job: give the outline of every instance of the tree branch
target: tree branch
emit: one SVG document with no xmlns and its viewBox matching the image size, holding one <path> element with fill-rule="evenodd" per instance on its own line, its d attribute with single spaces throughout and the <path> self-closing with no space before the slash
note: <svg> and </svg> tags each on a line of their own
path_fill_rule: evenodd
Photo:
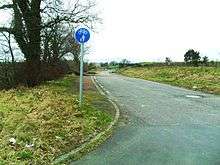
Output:
<svg viewBox="0 0 220 165">
<path fill-rule="evenodd" d="M 0 9 L 9 9 L 13 8 L 13 4 L 10 4 L 6 5 L 0 6 Z"/>
<path fill-rule="evenodd" d="M 13 33 L 13 29 L 11 28 L 4 27 L 0 27 L 0 32 L 7 32 L 12 34 Z"/>
</svg>

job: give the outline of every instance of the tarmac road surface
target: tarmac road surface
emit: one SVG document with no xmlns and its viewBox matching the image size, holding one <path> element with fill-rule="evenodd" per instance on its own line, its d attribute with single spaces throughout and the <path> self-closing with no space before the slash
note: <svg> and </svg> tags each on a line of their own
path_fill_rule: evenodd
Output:
<svg viewBox="0 0 220 165">
<path fill-rule="evenodd" d="M 220 165 L 220 96 L 211 95 L 162 84 L 138 79 L 130 78 L 114 74 L 104 72 L 96 78 L 102 84 L 109 94 L 114 98 L 121 109 L 122 118 L 112 137 L 97 149 L 73 164 L 82 165 Z"/>
</svg>

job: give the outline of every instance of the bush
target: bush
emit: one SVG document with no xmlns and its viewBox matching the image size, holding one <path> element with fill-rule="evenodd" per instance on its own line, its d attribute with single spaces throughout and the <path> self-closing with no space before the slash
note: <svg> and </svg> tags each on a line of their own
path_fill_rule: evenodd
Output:
<svg viewBox="0 0 220 165">
<path fill-rule="evenodd" d="M 15 85 L 16 84 L 14 75 L 15 75 L 14 71 L 14 67 L 13 64 L 12 64 L 8 62 L 1 62 L 0 65 L 0 89 L 8 89 L 14 87 Z"/>
<path fill-rule="evenodd" d="M 5 61 L 0 63 L 0 89 L 7 89 L 14 88 L 19 85 L 23 85 L 26 86 L 26 77 L 25 66 L 25 62 L 18 62 L 13 64 Z M 55 80 L 67 74 L 73 73 L 68 62 L 68 61 L 63 60 L 55 63 L 50 63 L 42 62 L 41 65 L 41 81 L 46 81 Z"/>
<path fill-rule="evenodd" d="M 60 61 L 56 63 L 42 63 L 41 69 L 42 75 L 42 79 L 43 81 L 54 80 L 59 78 L 65 75 L 66 74 L 70 73 L 70 68 L 67 62 L 65 61 Z"/>
</svg>

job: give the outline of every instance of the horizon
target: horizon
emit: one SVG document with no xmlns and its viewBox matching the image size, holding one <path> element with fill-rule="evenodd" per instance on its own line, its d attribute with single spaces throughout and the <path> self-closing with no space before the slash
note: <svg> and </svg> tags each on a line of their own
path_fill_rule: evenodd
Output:
<svg viewBox="0 0 220 165">
<path fill-rule="evenodd" d="M 220 26 L 219 19 L 220 11 L 217 6 L 220 6 L 220 2 L 216 0 L 211 1 L 205 0 L 187 0 L 183 1 L 169 0 L 165 1 L 161 0 L 149 1 L 135 0 L 137 1 L 115 0 L 97 0 L 97 10 L 101 12 L 100 16 L 103 20 L 103 24 L 98 27 L 98 33 L 92 34 L 92 40 L 90 41 L 91 51 L 87 57 L 91 62 L 108 61 L 119 61 L 126 58 L 130 61 L 136 62 L 145 61 L 153 61 L 160 62 L 164 61 L 165 57 L 169 57 L 174 61 L 183 61 L 183 56 L 188 49 L 193 49 L 200 52 L 202 56 L 207 56 L 212 60 L 220 60 L 220 31 L 219 33 Z M 138 34 L 139 31 L 142 34 Z"/>
<path fill-rule="evenodd" d="M 174 62 L 180 62 L 184 60 L 184 55 L 188 49 L 193 49 L 200 52 L 202 57 L 204 56 L 208 56 L 210 60 L 220 61 L 220 31 L 219 33 L 220 23 L 218 20 L 220 2 L 216 0 L 210 1 L 206 0 L 202 1 L 196 0 L 188 0 L 177 2 L 174 0 L 169 0 L 165 2 L 162 0 L 148 1 L 143 1 L 139 0 L 135 1 L 129 1 L 123 0 L 119 1 L 113 0 L 97 0 L 96 10 L 102 20 L 102 24 L 96 25 L 96 33 L 91 33 L 91 41 L 89 41 L 88 46 L 91 47 L 90 52 L 85 57 L 87 61 L 94 62 L 102 62 L 121 61 L 122 59 L 126 59 L 134 63 L 147 61 L 158 62 L 163 62 L 167 56 Z M 9 14 L 5 11 L 0 13 L 0 20 L 1 24 L 7 23 L 10 18 Z M 71 1 L 64 1 L 67 4 Z"/>
</svg>

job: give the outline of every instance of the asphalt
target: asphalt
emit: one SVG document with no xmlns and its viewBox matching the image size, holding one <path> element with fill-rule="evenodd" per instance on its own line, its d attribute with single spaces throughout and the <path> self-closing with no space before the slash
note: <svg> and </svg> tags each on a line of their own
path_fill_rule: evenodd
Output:
<svg viewBox="0 0 220 165">
<path fill-rule="evenodd" d="M 201 93 L 167 85 L 122 76 L 103 72 L 97 79 L 107 91 L 111 97 L 115 99 L 117 103 L 121 108 L 122 118 L 112 137 L 97 149 L 73 164 L 80 165 L 220 165 L 220 97 L 213 95 Z"/>
</svg>

